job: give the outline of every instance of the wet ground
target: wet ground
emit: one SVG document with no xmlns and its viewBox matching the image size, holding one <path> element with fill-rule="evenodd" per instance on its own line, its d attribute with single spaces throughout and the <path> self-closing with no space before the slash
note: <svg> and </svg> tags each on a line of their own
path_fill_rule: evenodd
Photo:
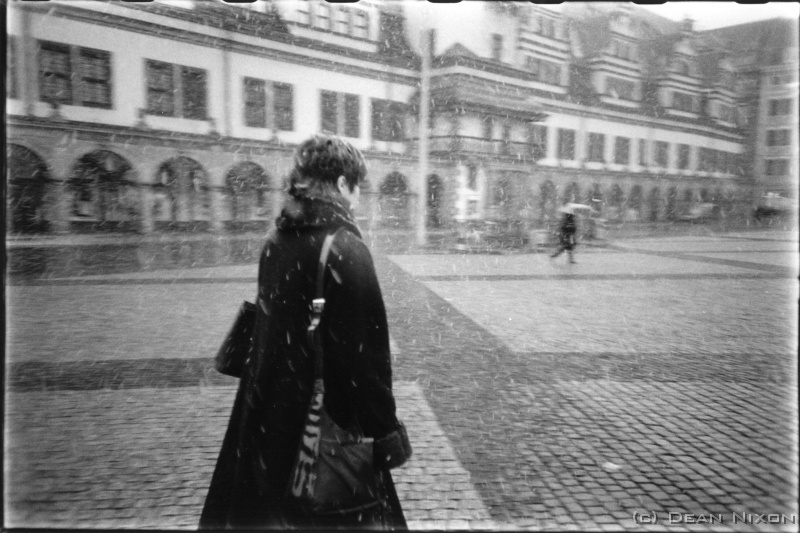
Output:
<svg viewBox="0 0 800 533">
<path fill-rule="evenodd" d="M 727 234 L 629 238 L 601 247 L 579 247 L 574 266 L 544 253 L 499 255 L 385 254 L 377 247 L 375 259 L 390 318 L 398 408 L 409 429 L 416 455 L 394 474 L 409 524 L 418 529 L 634 530 L 651 528 L 648 513 L 657 513 L 659 529 L 798 531 L 797 363 L 798 241 L 794 232 L 760 231 Z M 255 265 L 140 270 L 12 279 L 7 289 L 8 318 L 5 447 L 6 527 L 147 527 L 189 529 L 195 528 L 231 407 L 236 381 L 214 373 L 209 360 L 242 300 L 255 292 Z"/>
</svg>

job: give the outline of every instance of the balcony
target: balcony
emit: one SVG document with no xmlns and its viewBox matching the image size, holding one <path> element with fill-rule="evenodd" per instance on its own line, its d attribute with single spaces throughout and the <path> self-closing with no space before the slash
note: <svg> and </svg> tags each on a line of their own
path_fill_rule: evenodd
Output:
<svg viewBox="0 0 800 533">
<path fill-rule="evenodd" d="M 497 140 L 493 140 L 477 137 L 446 135 L 448 136 L 432 136 L 429 140 L 429 150 L 430 154 L 466 153 L 514 158 L 532 162 L 531 145 L 525 142 Z M 418 138 L 411 138 L 409 142 L 409 149 L 415 153 L 418 149 Z"/>
</svg>

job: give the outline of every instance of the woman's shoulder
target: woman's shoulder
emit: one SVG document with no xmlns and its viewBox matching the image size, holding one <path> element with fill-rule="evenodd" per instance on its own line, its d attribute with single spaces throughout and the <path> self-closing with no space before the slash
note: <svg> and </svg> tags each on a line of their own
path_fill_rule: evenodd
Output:
<svg viewBox="0 0 800 533">
<path fill-rule="evenodd" d="M 343 269 L 354 269 L 356 273 L 364 269 L 373 269 L 373 262 L 371 252 L 360 236 L 344 228 L 337 232 L 332 247 L 332 255 L 335 262 L 340 264 Z"/>
</svg>

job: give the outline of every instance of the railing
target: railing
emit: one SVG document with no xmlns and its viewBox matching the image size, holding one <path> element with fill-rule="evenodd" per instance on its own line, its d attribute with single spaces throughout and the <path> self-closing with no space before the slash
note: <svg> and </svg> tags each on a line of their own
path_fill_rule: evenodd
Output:
<svg viewBox="0 0 800 533">
<path fill-rule="evenodd" d="M 509 141 L 463 136 L 434 136 L 429 139 L 429 149 L 431 153 L 452 152 L 457 151 L 478 153 L 529 159 L 532 159 L 530 144 L 525 142 Z M 409 149 L 418 150 L 418 140 L 414 138 L 409 140 Z"/>
</svg>

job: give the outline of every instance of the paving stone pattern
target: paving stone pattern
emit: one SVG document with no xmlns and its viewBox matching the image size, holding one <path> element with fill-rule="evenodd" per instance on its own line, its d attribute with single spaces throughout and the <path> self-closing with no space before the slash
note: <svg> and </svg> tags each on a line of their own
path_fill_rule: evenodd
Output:
<svg viewBox="0 0 800 533">
<path fill-rule="evenodd" d="M 6 526 L 32 528 L 124 528 L 195 529 L 223 438 L 235 392 L 235 386 L 149 389 L 32 392 L 15 394 L 8 405 L 6 454 L 14 459 L 7 462 L 6 483 L 10 489 L 6 503 Z M 414 442 L 414 456 L 404 467 L 393 472 L 396 485 L 410 528 L 429 529 L 443 526 L 449 529 L 497 529 L 471 482 L 469 472 L 462 467 L 417 385 L 410 383 L 395 384 L 399 416 L 406 421 L 410 439 Z"/>
<path fill-rule="evenodd" d="M 539 254 L 496 256 L 375 256 L 389 315 L 399 407 L 411 431 L 416 457 L 395 475 L 409 522 L 418 529 L 583 530 L 664 530 L 664 525 L 642 526 L 633 521 L 633 512 L 723 513 L 723 525 L 670 525 L 669 530 L 797 531 L 797 525 L 731 524 L 731 512 L 798 514 L 797 319 L 797 270 L 787 258 L 760 261 L 758 252 L 793 252 L 786 235 L 746 233 L 739 236 L 692 238 L 691 254 L 688 239 L 635 239 L 611 249 L 580 248 L 577 266 Z M 53 516 L 87 527 L 194 527 L 228 417 L 233 382 L 212 372 L 207 363 L 239 302 L 253 293 L 253 270 L 243 266 L 27 282 L 8 287 L 10 316 L 6 440 L 6 522 L 32 527 Z"/>
</svg>

